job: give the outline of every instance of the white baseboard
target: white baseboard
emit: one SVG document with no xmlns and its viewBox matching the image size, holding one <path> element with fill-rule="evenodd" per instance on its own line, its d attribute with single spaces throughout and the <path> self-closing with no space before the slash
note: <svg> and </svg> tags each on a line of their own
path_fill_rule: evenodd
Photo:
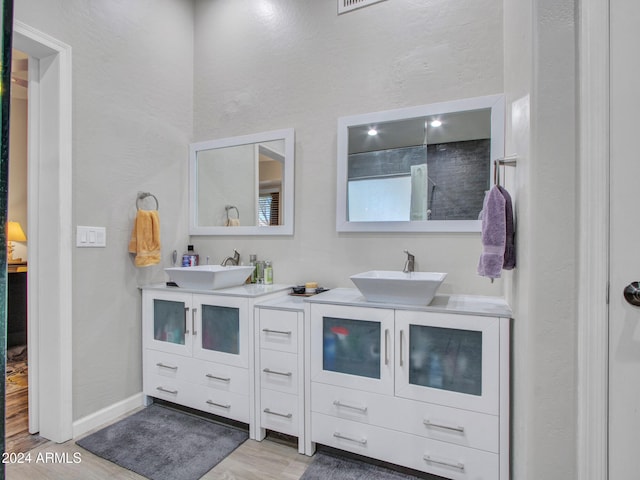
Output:
<svg viewBox="0 0 640 480">
<path fill-rule="evenodd" d="M 73 422 L 73 438 L 76 438 L 96 428 L 113 421 L 119 417 L 145 405 L 144 394 L 141 392 L 128 398 L 93 413 Z"/>
</svg>

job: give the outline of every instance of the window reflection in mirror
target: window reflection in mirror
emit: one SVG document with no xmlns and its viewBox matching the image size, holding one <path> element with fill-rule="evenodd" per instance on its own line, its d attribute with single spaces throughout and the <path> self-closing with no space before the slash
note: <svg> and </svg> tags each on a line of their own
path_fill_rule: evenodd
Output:
<svg viewBox="0 0 640 480">
<path fill-rule="evenodd" d="M 479 217 L 485 193 L 490 187 L 493 159 L 503 156 L 504 103 L 501 96 L 492 96 L 340 118 L 338 133 L 337 231 L 480 231 Z"/>
<path fill-rule="evenodd" d="M 191 144 L 190 159 L 190 235 L 292 234 L 293 227 L 293 129 L 284 130 Z"/>
</svg>

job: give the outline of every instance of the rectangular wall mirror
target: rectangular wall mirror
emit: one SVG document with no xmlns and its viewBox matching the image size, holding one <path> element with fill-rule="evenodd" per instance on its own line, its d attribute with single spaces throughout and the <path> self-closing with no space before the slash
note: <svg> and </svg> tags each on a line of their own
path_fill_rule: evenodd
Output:
<svg viewBox="0 0 640 480">
<path fill-rule="evenodd" d="M 189 187 L 190 235 L 293 235 L 294 173 L 294 132 L 292 128 L 235 137 L 199 142 L 190 145 L 190 183 Z"/>
<path fill-rule="evenodd" d="M 495 160 L 504 156 L 504 96 L 492 95 L 339 118 L 337 141 L 337 200 L 336 231 L 368 232 L 481 232 L 481 222 L 478 217 L 482 208 L 485 192 L 490 188 Z"/>
</svg>

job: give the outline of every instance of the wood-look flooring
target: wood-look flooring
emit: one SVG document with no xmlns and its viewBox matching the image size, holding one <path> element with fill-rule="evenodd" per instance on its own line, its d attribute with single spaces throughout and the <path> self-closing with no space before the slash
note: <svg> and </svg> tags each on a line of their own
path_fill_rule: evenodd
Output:
<svg viewBox="0 0 640 480">
<path fill-rule="evenodd" d="M 10 374 L 7 378 L 5 385 L 5 452 L 10 453 L 26 452 L 48 441 L 38 435 L 30 435 L 28 429 L 28 370 L 26 358 L 18 361 L 7 360 L 7 366 L 6 370 Z"/>
<path fill-rule="evenodd" d="M 106 479 L 145 480 L 143 476 L 122 468 L 87 451 L 75 444 L 74 439 L 61 444 L 49 442 L 39 446 L 30 451 L 30 462 L 5 464 L 7 480 L 102 480 Z M 248 440 L 201 478 L 203 480 L 299 480 L 312 459 L 298 453 L 296 445 L 267 439 L 261 442 Z M 48 454 L 51 462 L 45 462 Z"/>
</svg>

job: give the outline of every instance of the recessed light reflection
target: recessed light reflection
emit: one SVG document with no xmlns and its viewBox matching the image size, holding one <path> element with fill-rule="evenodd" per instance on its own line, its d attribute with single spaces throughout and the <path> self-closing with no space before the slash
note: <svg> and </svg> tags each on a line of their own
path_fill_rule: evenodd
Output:
<svg viewBox="0 0 640 480">
<path fill-rule="evenodd" d="M 375 128 L 371 128 L 370 130 L 369 128 L 368 135 L 373 136 L 377 135 L 378 132 L 377 131 Z"/>
<path fill-rule="evenodd" d="M 442 124 L 443 123 L 439 120 L 433 120 L 430 125 L 433 127 L 440 127 Z"/>
</svg>

